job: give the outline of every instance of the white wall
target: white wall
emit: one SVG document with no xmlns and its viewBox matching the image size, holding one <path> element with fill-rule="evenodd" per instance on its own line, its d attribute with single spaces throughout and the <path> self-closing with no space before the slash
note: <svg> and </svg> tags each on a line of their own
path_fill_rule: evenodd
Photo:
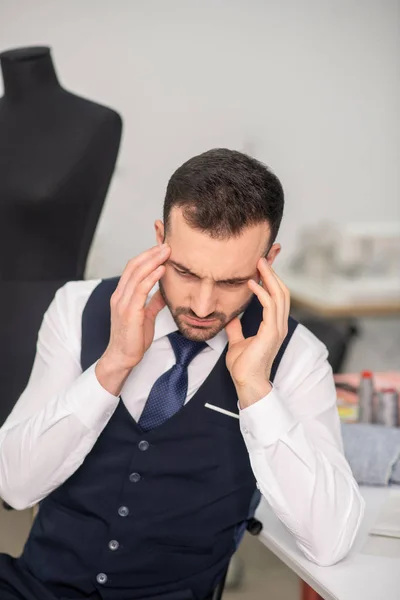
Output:
<svg viewBox="0 0 400 600">
<path fill-rule="evenodd" d="M 160 216 L 166 183 L 172 171 L 187 158 L 216 145 L 247 150 L 270 165 L 280 177 L 286 190 L 287 208 L 280 240 L 290 252 L 295 234 L 301 224 L 312 223 L 321 218 L 377 220 L 399 218 L 400 178 L 400 35 L 399 2 L 395 0 L 157 0 L 71 0 L 62 3 L 49 0 L 0 0 L 0 50 L 32 44 L 50 45 L 61 82 L 67 89 L 118 109 L 123 116 L 125 129 L 118 167 L 95 238 L 86 277 L 108 276 L 121 271 L 129 258 L 154 243 L 153 221 Z"/>
</svg>

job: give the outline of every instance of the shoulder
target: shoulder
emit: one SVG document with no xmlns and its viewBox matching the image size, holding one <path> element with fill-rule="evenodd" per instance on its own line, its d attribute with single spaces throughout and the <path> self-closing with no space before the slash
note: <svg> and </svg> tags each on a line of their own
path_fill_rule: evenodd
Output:
<svg viewBox="0 0 400 600">
<path fill-rule="evenodd" d="M 48 325 L 63 332 L 67 337 L 71 330 L 70 327 L 80 322 L 84 308 L 89 298 L 93 291 L 99 284 L 102 281 L 98 279 L 94 280 L 86 280 L 70 281 L 66 283 L 58 289 L 43 318 L 43 326 Z"/>
<path fill-rule="evenodd" d="M 318 337 L 302 324 L 298 323 L 293 335 L 293 352 L 305 353 L 311 356 L 320 356 L 322 355 L 327 356 L 328 352 L 326 346 Z"/>
<path fill-rule="evenodd" d="M 66 311 L 73 309 L 83 308 L 88 299 L 96 287 L 101 283 L 102 279 L 92 279 L 86 280 L 69 281 L 57 290 L 52 304 L 54 304 L 56 308 Z"/>
<path fill-rule="evenodd" d="M 72 351 L 79 357 L 81 338 L 81 323 L 83 311 L 90 296 L 102 280 L 100 279 L 69 281 L 59 288 L 56 293 L 44 316 L 42 325 L 39 334 L 39 342 L 44 343 L 48 340 L 53 340 L 53 344 L 57 340 Z"/>
<path fill-rule="evenodd" d="M 325 345 L 309 330 L 303 324 L 298 324 L 284 354 L 274 382 L 282 399 L 295 417 L 301 419 L 316 415 L 330 409 L 336 405 L 336 394 L 331 366 L 328 361 L 328 351 Z"/>
<path fill-rule="evenodd" d="M 327 361 L 328 351 L 325 345 L 308 329 L 299 322 L 291 338 L 282 358 L 276 377 L 277 384 L 282 378 L 289 379 L 294 378 L 298 380 L 304 378 L 317 367 L 321 365 L 330 368 Z"/>
</svg>

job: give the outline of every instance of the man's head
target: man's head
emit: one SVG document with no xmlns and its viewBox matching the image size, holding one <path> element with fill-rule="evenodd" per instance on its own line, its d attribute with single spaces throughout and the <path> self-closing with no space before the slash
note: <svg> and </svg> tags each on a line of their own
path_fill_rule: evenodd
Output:
<svg viewBox="0 0 400 600">
<path fill-rule="evenodd" d="M 158 219 L 155 224 L 157 243 L 169 243 L 171 253 L 166 265 L 166 271 L 160 282 L 160 290 L 180 330 L 187 338 L 199 341 L 211 339 L 248 306 L 253 295 L 247 284 L 248 279 L 260 280 L 257 265 L 259 259 L 265 255 L 271 265 L 280 250 L 279 244 L 274 243 L 283 214 L 284 198 L 282 187 L 277 177 L 262 163 L 239 152 L 225 149 L 214 149 L 192 158 L 176 170 L 168 183 L 164 205 L 164 224 Z M 197 322 L 189 318 L 198 318 Z"/>
</svg>

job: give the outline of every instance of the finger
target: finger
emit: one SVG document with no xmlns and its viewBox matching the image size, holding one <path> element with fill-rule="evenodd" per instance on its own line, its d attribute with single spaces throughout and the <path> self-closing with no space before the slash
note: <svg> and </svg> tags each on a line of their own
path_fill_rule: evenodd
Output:
<svg viewBox="0 0 400 600">
<path fill-rule="evenodd" d="M 275 308 L 275 301 L 267 289 L 260 284 L 252 279 L 247 282 L 250 288 L 257 296 L 259 300 L 264 308 Z"/>
<path fill-rule="evenodd" d="M 117 287 L 115 291 L 115 296 L 120 297 L 123 293 L 127 283 L 130 279 L 132 275 L 136 270 L 141 265 L 147 261 L 151 260 L 152 258 L 161 257 L 162 250 L 162 246 L 158 245 L 147 250 L 135 257 L 129 260 L 121 276 Z"/>
<path fill-rule="evenodd" d="M 271 267 L 265 259 L 260 259 L 258 265 L 258 269 L 260 273 L 262 280 L 265 285 L 265 289 L 269 292 L 272 297 L 276 297 L 280 299 L 283 295 L 283 290 L 277 277 L 274 273 Z"/>
<path fill-rule="evenodd" d="M 281 337 L 283 338 L 286 334 L 287 325 L 286 306 L 286 301 L 284 292 L 281 283 L 270 265 L 267 265 L 270 271 L 271 279 L 275 285 L 279 287 L 279 292 L 276 292 L 275 299 L 276 304 L 277 322 L 278 329 Z"/>
<path fill-rule="evenodd" d="M 272 335 L 278 330 L 277 323 L 277 312 L 276 303 L 267 290 L 253 280 L 249 280 L 248 284 L 251 290 L 255 293 L 263 307 L 263 320 L 259 330 L 263 337 L 266 335 Z"/>
<path fill-rule="evenodd" d="M 288 288 L 279 277 L 276 273 L 272 267 L 270 267 L 273 274 L 280 286 L 284 295 L 284 305 L 283 324 L 284 330 L 287 332 L 289 313 L 290 315 L 290 292 Z"/>
<path fill-rule="evenodd" d="M 250 287 L 251 291 L 255 293 L 261 304 L 265 312 L 263 319 L 269 318 L 274 315 L 276 321 L 276 304 L 269 291 L 264 288 L 258 283 L 251 278 L 248 282 L 248 286 Z"/>
<path fill-rule="evenodd" d="M 166 306 L 164 299 L 161 294 L 159 288 L 153 295 L 147 305 L 145 309 L 146 313 L 146 317 L 153 321 L 154 321 L 159 312 Z"/>
<path fill-rule="evenodd" d="M 169 255 L 170 249 L 164 249 L 164 251 L 159 254 L 158 253 L 154 256 L 149 258 L 145 261 L 132 272 L 130 277 L 126 285 L 126 290 L 137 287 L 156 269 L 164 263 L 165 263 Z"/>
<path fill-rule="evenodd" d="M 133 275 L 127 283 L 122 296 L 118 302 L 118 306 L 123 312 L 128 306 L 130 310 L 142 310 L 147 302 L 148 295 L 155 284 L 165 273 L 165 265 L 155 265 L 158 264 L 153 262 L 150 266 L 145 263 L 141 269 L 140 280 Z"/>
<path fill-rule="evenodd" d="M 130 302 L 132 297 L 133 292 L 144 279 L 166 261 L 170 252 L 170 247 L 165 247 L 162 251 L 160 250 L 147 256 L 147 258 L 142 258 L 141 262 L 131 266 L 130 271 L 125 274 L 126 280 L 120 289 L 117 288 L 115 295 L 115 299 L 123 303 Z"/>
<path fill-rule="evenodd" d="M 287 287 L 277 274 L 272 266 L 269 267 L 277 282 L 285 295 L 286 296 L 290 296 L 289 290 Z"/>
<path fill-rule="evenodd" d="M 132 273 L 137 267 L 149 258 L 156 255 L 160 251 L 160 247 L 161 246 L 157 245 L 143 252 L 137 256 L 130 259 L 126 265 L 118 283 L 117 290 L 122 293 L 124 288 Z"/>
<path fill-rule="evenodd" d="M 240 318 L 236 317 L 226 325 L 225 330 L 228 336 L 229 344 L 234 344 L 244 340 Z"/>
<path fill-rule="evenodd" d="M 263 258 L 260 262 L 260 266 L 259 270 L 266 289 L 274 300 L 276 304 L 277 325 L 281 334 L 283 334 L 287 328 L 287 320 L 288 316 L 286 312 L 287 302 L 283 288 L 284 284 L 279 279 L 274 272 L 272 268 Z"/>
</svg>

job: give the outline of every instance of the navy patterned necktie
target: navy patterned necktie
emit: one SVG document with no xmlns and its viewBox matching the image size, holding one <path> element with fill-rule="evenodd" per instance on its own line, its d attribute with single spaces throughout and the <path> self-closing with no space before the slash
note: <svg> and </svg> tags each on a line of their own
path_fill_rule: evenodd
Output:
<svg viewBox="0 0 400 600">
<path fill-rule="evenodd" d="M 138 423 L 143 431 L 148 431 L 162 424 L 182 408 L 186 399 L 188 384 L 188 365 L 200 351 L 207 347 L 207 343 L 193 341 L 186 338 L 177 331 L 168 335 L 169 340 L 174 351 L 176 359 L 176 364 L 157 379 L 152 388 Z"/>
</svg>

